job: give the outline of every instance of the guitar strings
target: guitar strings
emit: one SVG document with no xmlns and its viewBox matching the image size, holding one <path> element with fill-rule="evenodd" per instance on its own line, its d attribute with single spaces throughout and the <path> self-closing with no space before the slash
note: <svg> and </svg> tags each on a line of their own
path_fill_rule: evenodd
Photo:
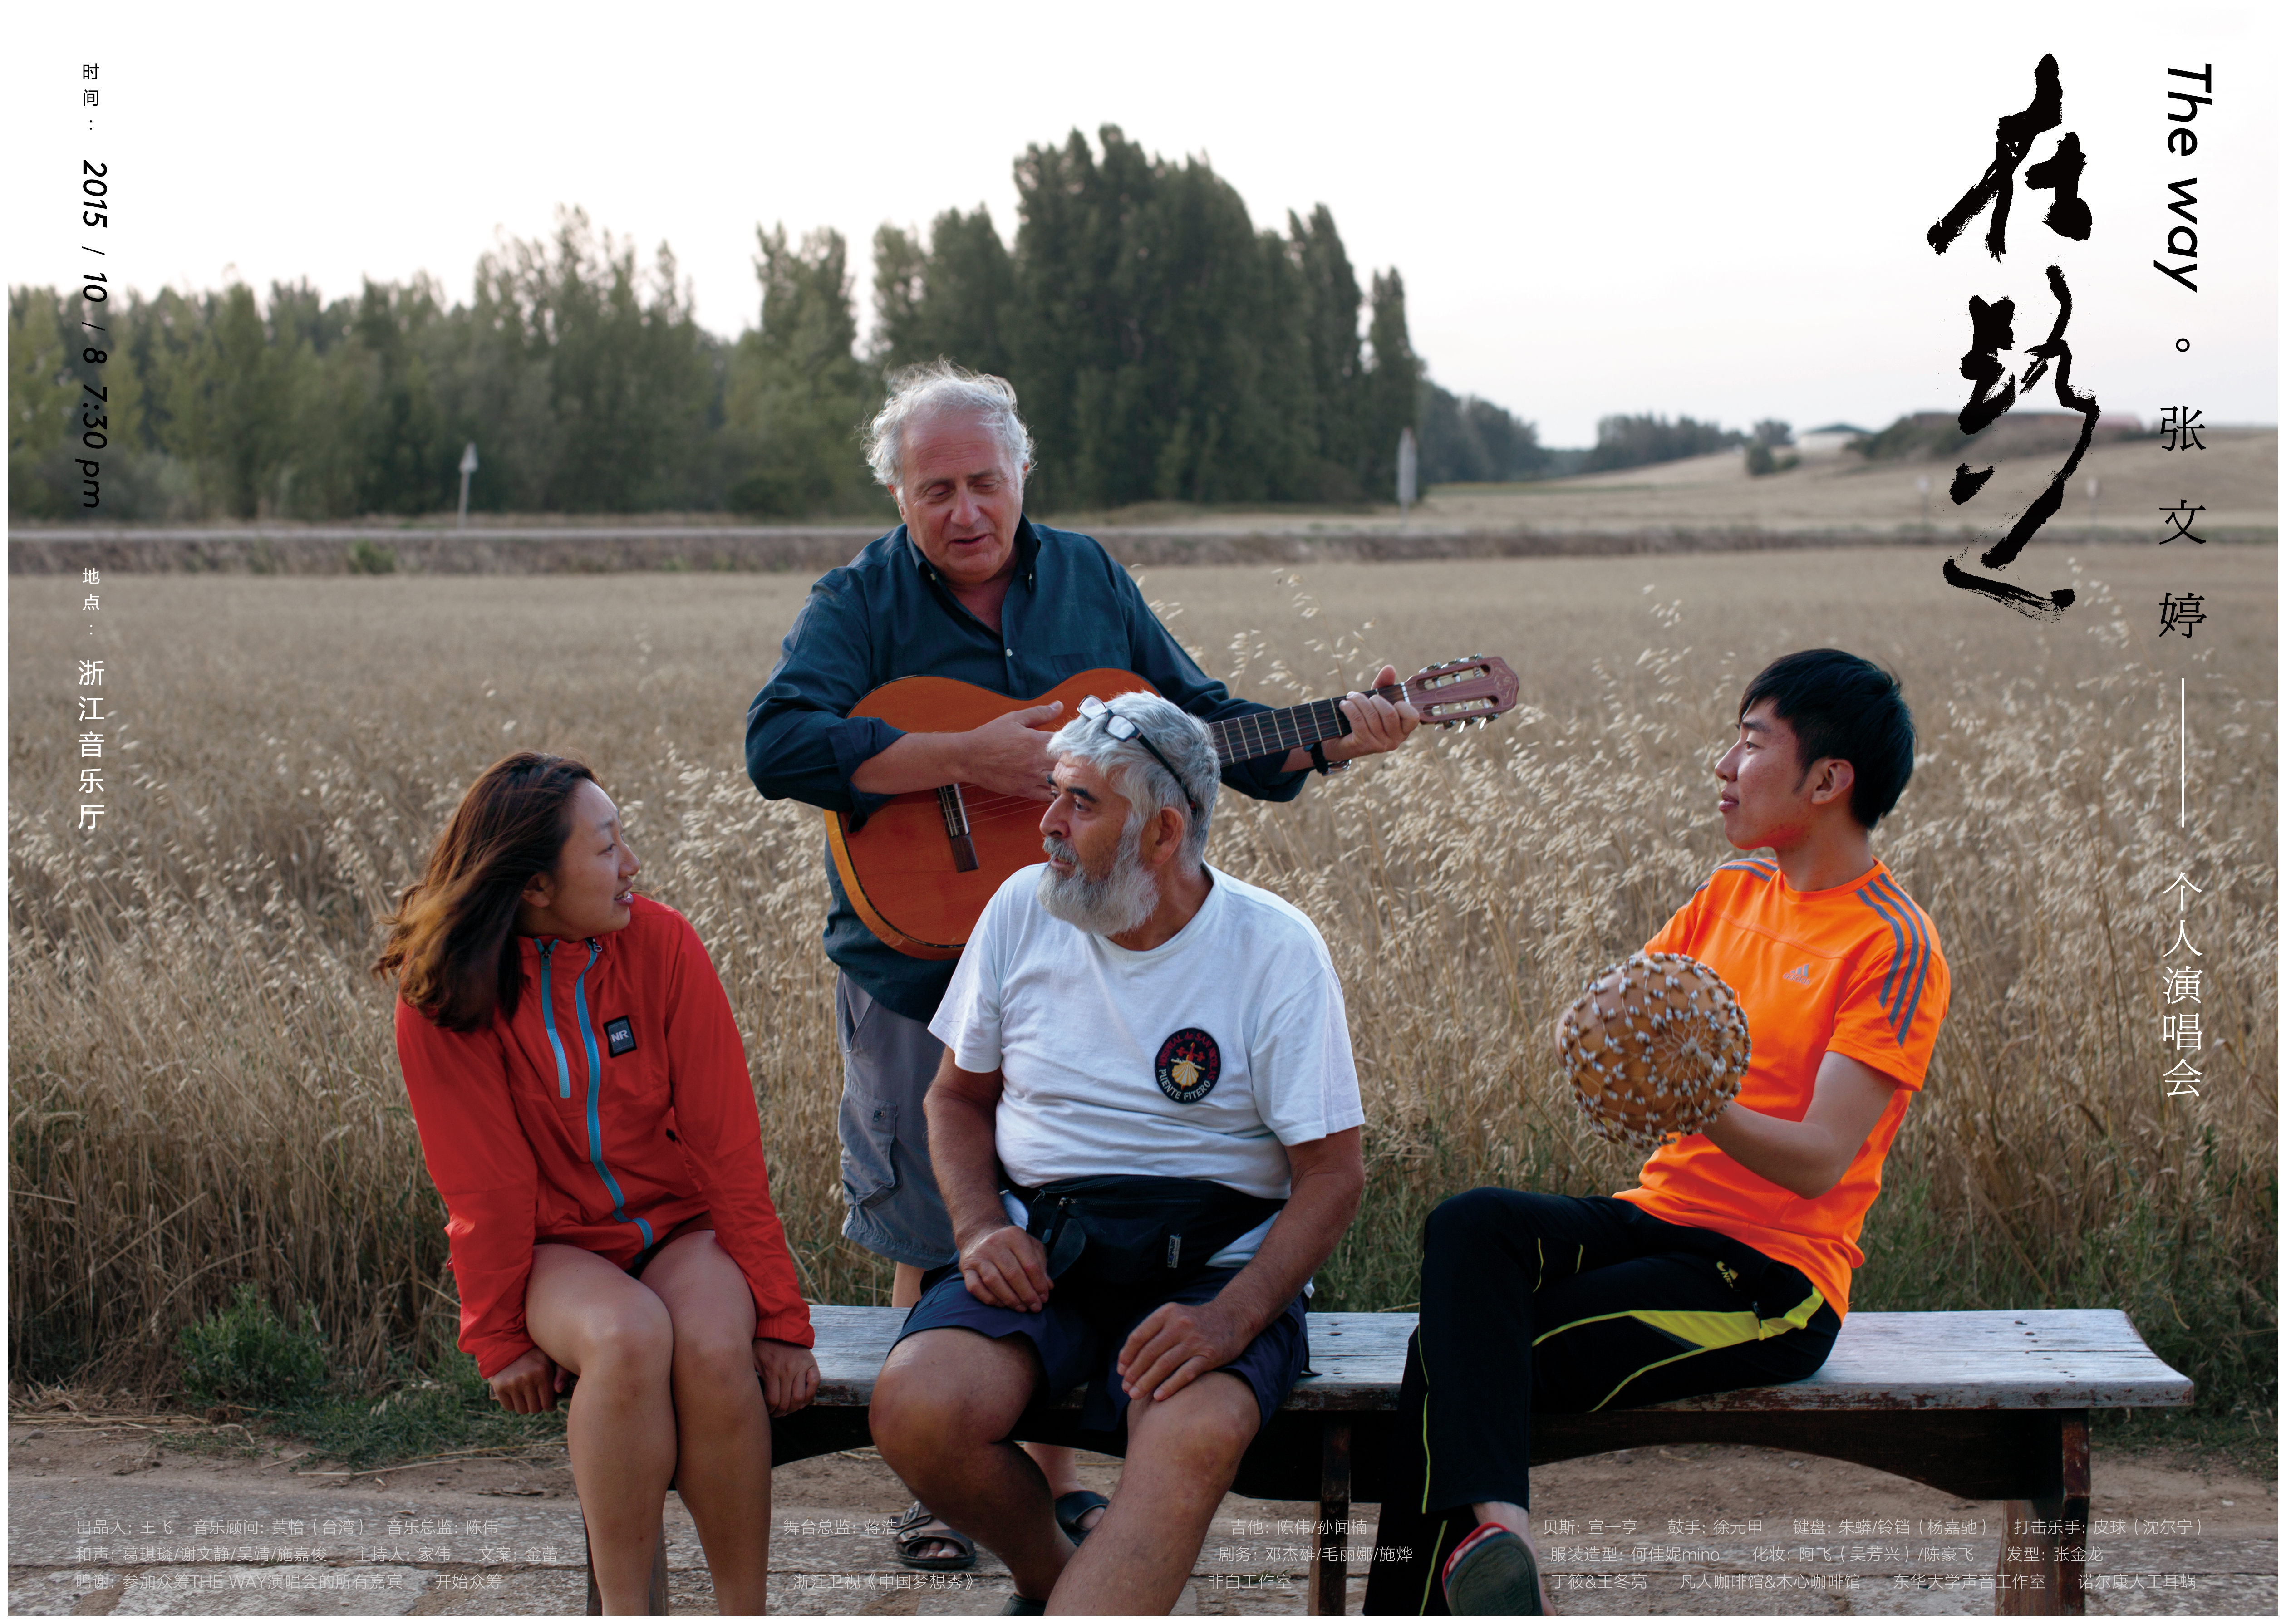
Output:
<svg viewBox="0 0 2286 1624">
<path fill-rule="evenodd" d="M 1306 749 L 1312 740 L 1305 736 L 1315 731 L 1319 740 L 1340 737 L 1337 697 L 1302 703 L 1281 713 L 1249 713 L 1208 723 L 1220 745 L 1242 746 L 1250 741 L 1270 745 L 1270 750 L 1230 755 L 1221 765 L 1286 751 Z M 963 786 L 962 805 L 971 824 L 1008 817 L 1045 804 L 1027 797 L 978 792 L 972 786 Z M 1393 690 L 1399 701 L 1412 698 L 1405 682 L 1371 690 L 1386 698 Z M 1316 732 L 1321 726 L 1330 730 Z"/>
<path fill-rule="evenodd" d="M 1223 766 L 1275 753 L 1277 749 L 1305 750 L 1312 740 L 1303 737 L 1306 730 L 1288 721 L 1273 724 L 1266 729 L 1249 714 L 1209 724 L 1215 731 L 1232 737 L 1247 731 L 1273 746 L 1272 750 L 1230 757 L 1219 763 Z M 977 791 L 973 785 L 963 785 L 962 805 L 972 821 L 1006 814 L 1010 809 L 1045 805 L 1027 797 Z M 1312 713 L 1311 721 L 1334 721 L 1336 700 L 1312 701 L 1293 709 Z M 1337 730 L 1318 735 L 1320 740 L 1342 737 Z M 1313 713 L 1324 710 L 1322 719 Z"/>
<path fill-rule="evenodd" d="M 963 804 L 972 820 L 981 816 L 991 816 L 1025 806 L 1037 806 L 1044 811 L 1048 802 L 1014 795 L 996 795 L 972 800 L 964 794 Z"/>
</svg>

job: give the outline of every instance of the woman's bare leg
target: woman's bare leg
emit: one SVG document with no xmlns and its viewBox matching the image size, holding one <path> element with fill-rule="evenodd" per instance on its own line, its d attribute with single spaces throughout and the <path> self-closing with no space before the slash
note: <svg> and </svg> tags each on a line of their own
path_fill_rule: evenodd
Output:
<svg viewBox="0 0 2286 1624">
<path fill-rule="evenodd" d="M 676 1462 L 674 1417 L 668 1388 L 674 1336 L 666 1307 L 650 1289 L 602 1257 L 574 1247 L 547 1243 L 535 1248 L 526 1305 L 527 1328 L 533 1340 L 557 1365 L 580 1377 L 570 1405 L 567 1432 L 572 1464 L 603 1612 L 612 1614 L 643 1614 L 666 1490 Z"/>
<path fill-rule="evenodd" d="M 657 1293 L 673 1320 L 673 1407 L 680 1455 L 675 1485 L 696 1525 L 713 1582 L 718 1608 L 724 1615 L 766 1612 L 770 1499 L 770 1422 L 756 1369 L 753 1344 L 756 1317 L 751 1289 L 741 1271 L 709 1229 L 684 1234 L 664 1248 L 644 1271 L 642 1283 Z"/>
</svg>

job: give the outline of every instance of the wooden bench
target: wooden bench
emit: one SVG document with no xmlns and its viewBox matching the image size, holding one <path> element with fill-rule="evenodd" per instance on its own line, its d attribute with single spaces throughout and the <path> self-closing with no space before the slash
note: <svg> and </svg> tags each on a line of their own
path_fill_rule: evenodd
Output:
<svg viewBox="0 0 2286 1624">
<path fill-rule="evenodd" d="M 1684 1443 L 1745 1444 L 1797 1451 L 1871 1466 L 1967 1499 L 2004 1502 L 2004 1527 L 1995 1612 L 2080 1614 L 2090 1483 L 2088 1412 L 2101 1407 L 2177 1407 L 2191 1403 L 2192 1384 L 2151 1352 L 2119 1310 L 1857 1313 L 1849 1315 L 1825 1367 L 1804 1382 L 1728 1392 L 1643 1408 L 1534 1416 L 1532 1460 L 1537 1464 L 1624 1449 Z M 1322 1526 L 1339 1526 L 1355 1503 L 1379 1503 L 1391 1473 L 1398 1386 L 1414 1314 L 1311 1314 L 1311 1368 L 1248 1452 L 1233 1489 L 1253 1499 L 1317 1502 Z M 773 1462 L 782 1463 L 870 1445 L 867 1415 L 873 1384 L 905 1314 L 901 1309 L 814 1306 L 821 1384 L 813 1406 L 773 1423 Z M 1079 1431 L 1076 1393 L 1022 1433 L 1024 1439 L 1119 1454 L 1118 1440 Z M 1307 1589 L 1311 1613 L 1342 1613 L 1347 1574 L 1341 1544 L 1319 1543 Z M 651 1612 L 666 1612 L 664 1540 L 653 1571 Z M 590 1566 L 587 1612 L 601 1612 Z"/>
</svg>

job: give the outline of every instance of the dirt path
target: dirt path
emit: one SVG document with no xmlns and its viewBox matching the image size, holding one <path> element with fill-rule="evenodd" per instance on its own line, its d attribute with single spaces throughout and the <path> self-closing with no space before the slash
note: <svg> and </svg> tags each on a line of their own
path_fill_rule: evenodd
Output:
<svg viewBox="0 0 2286 1624">
<path fill-rule="evenodd" d="M 310 1476 L 290 1441 L 256 1457 L 175 1448 L 149 1432 L 18 1421 L 10 1427 L 9 1605 L 20 1614 L 578 1613 L 584 1604 L 582 1528 L 564 1460 L 446 1462 L 353 1476 Z M 1998 1510 L 1855 1466 L 1775 1451 L 1699 1446 L 1616 1455 L 1547 1467 L 1535 1475 L 1536 1510 L 1558 1607 L 1576 1613 L 1985 1614 L 2002 1533 Z M 2089 1612 L 2272 1614 L 2277 1610 L 2277 1486 L 2151 1456 L 2111 1458 L 2097 1447 Z M 971 1575 L 912 1575 L 896 1565 L 883 1527 L 906 1503 L 903 1490 L 871 1451 L 786 1465 L 775 1475 L 772 1607 L 800 1613 L 972 1613 L 997 1612 L 1011 1585 L 988 1554 Z M 1313 1506 L 1227 1499 L 1178 1611 L 1203 1613 L 1301 1613 Z M 690 1519 L 671 1495 L 666 1514 L 674 1611 L 712 1612 L 713 1596 Z M 1116 1462 L 1090 1461 L 1082 1470 L 1106 1493 L 1116 1485 Z M 1348 1539 L 1369 1548 L 1371 1522 L 1359 1521 Z M 1361 1565 L 1349 1586 L 1352 1612 L 1364 1588 Z"/>
</svg>

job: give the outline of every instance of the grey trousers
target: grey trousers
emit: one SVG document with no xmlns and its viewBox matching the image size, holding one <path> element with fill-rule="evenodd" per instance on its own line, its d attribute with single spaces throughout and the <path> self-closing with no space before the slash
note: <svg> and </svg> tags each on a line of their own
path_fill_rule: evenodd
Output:
<svg viewBox="0 0 2286 1624">
<path fill-rule="evenodd" d="M 838 974 L 835 995 L 837 1032 L 845 1068 L 839 1116 L 847 1236 L 877 1255 L 926 1269 L 953 1262 L 958 1255 L 929 1160 L 923 1100 L 945 1049 L 924 1024 L 879 1005 L 844 974 Z"/>
</svg>

